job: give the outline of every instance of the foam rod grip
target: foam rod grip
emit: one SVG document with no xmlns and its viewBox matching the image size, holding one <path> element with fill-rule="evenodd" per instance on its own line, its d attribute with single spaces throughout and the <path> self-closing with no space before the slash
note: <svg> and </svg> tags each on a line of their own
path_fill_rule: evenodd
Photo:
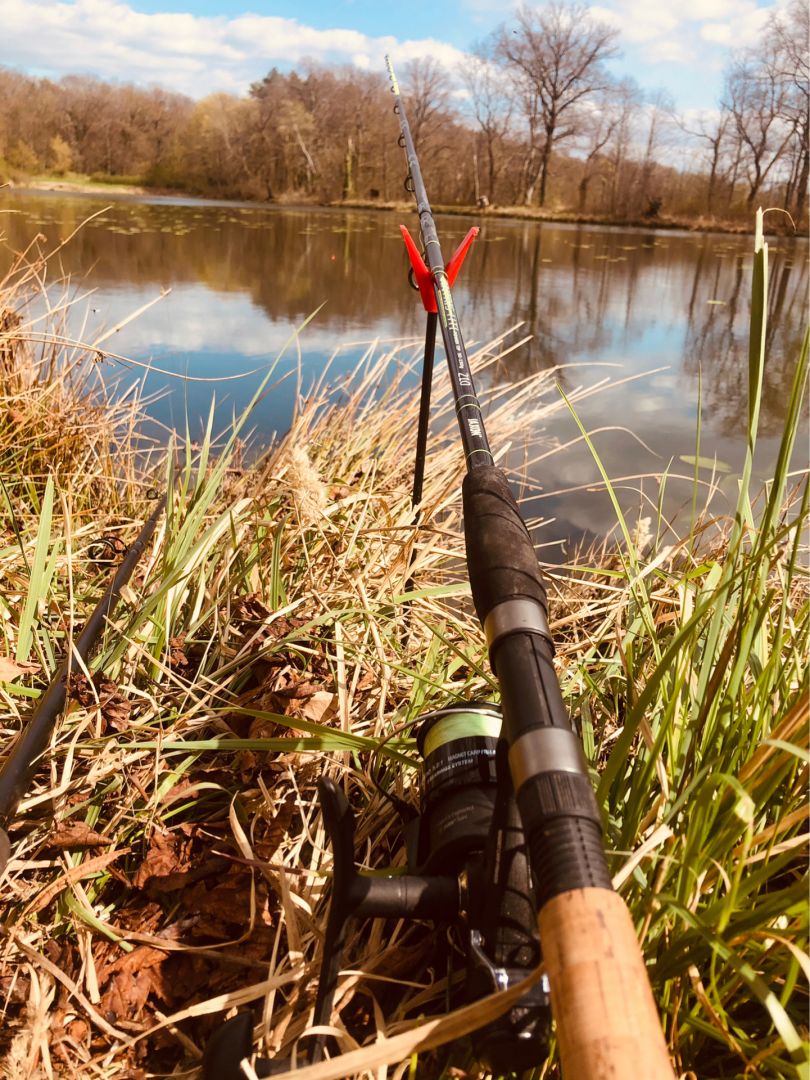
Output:
<svg viewBox="0 0 810 1080">
<path fill-rule="evenodd" d="M 546 610 L 548 601 L 531 539 L 505 475 L 497 466 L 480 466 L 465 475 L 462 487 L 464 514 L 464 524 L 468 571 L 475 609 L 482 624 L 493 607 L 509 599 L 527 597 L 536 600 Z"/>
<path fill-rule="evenodd" d="M 627 907 L 617 894 L 601 888 L 584 888 L 561 893 L 543 906 L 539 916 L 540 935 L 549 982 L 564 1080 L 674 1080 L 674 1074 L 635 931 Z"/>
</svg>

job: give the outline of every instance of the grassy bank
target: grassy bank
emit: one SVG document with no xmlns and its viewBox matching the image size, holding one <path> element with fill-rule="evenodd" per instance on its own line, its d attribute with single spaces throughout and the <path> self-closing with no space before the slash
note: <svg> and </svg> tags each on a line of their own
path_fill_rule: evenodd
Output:
<svg viewBox="0 0 810 1080">
<path fill-rule="evenodd" d="M 71 174 L 36 175 L 28 177 L 20 176 L 9 187 L 27 190 L 90 194 L 114 193 L 132 195 L 147 195 L 151 190 L 136 177 L 93 176 L 86 174 Z"/>
<path fill-rule="evenodd" d="M 726 233 L 739 235 L 751 232 L 750 220 L 730 220 L 708 215 L 686 216 L 660 214 L 653 217 L 631 217 L 582 213 L 565 208 L 546 208 L 518 206 L 489 206 L 485 208 L 461 205 L 439 205 L 433 208 L 438 213 L 457 216 L 522 220 L 570 224 L 611 226 L 615 227 Z M 163 196 L 226 202 L 247 200 L 217 200 L 215 196 L 201 194 L 196 191 L 152 186 L 135 177 L 108 177 L 79 174 L 20 176 L 9 186 L 25 191 L 45 191 L 87 194 Z M 377 199 L 347 199 L 325 204 L 317 199 L 306 199 L 298 195 L 291 195 L 273 202 L 256 204 L 277 207 L 317 206 L 326 205 L 336 208 L 398 213 L 408 217 L 413 211 L 413 203 L 404 200 L 384 201 Z M 787 217 L 772 215 L 768 221 L 768 230 L 778 235 L 795 235 Z"/>
<path fill-rule="evenodd" d="M 577 212 L 566 207 L 550 208 L 490 205 L 484 208 L 458 205 L 434 205 L 435 212 L 449 215 L 536 221 L 554 223 L 668 230 L 727 233 L 740 235 L 752 232 L 750 221 L 729 220 L 708 215 L 682 216 L 662 214 L 635 217 Z M 343 200 L 331 205 L 369 210 L 393 211 L 404 215 L 413 211 L 413 204 L 405 201 L 380 203 L 376 200 Z M 794 233 L 787 224 L 772 217 L 768 223 L 768 228 L 777 234 Z"/>
<path fill-rule="evenodd" d="M 0 1058 L 9 1077 L 197 1076 L 201 1048 L 227 1009 L 252 1004 L 265 1052 L 287 1057 L 311 1015 L 332 865 L 313 788 L 324 770 L 341 782 L 358 815 L 357 856 L 367 869 L 404 865 L 401 824 L 376 783 L 416 804 L 419 780 L 407 724 L 426 709 L 495 691 L 460 569 L 460 454 L 447 392 L 440 390 L 419 532 L 413 530 L 409 493 L 418 398 L 403 379 L 407 350 L 369 354 L 334 407 L 319 390 L 301 404 L 286 439 L 256 460 L 245 451 L 246 416 L 227 434 L 148 449 L 137 440 L 138 402 L 111 406 L 88 355 L 61 343 L 58 313 L 34 321 L 43 267 L 31 257 L 19 260 L 3 284 L 0 302 L 0 491 L 5 513 L 0 557 L 4 682 L 0 684 L 2 743 L 13 738 L 106 583 L 110 567 L 96 561 L 98 536 L 130 542 L 150 509 L 149 488 L 166 492 L 167 514 L 88 673 L 73 682 L 73 700 L 11 831 L 14 853 L 2 879 Z M 552 624 L 562 685 L 596 775 L 616 883 L 633 911 L 677 1070 L 701 1078 L 806 1076 L 808 599 L 804 537 L 808 496 L 805 478 L 787 474 L 806 377 L 807 345 L 799 361 L 776 476 L 764 493 L 748 492 L 763 367 L 765 250 L 755 256 L 747 463 L 736 507 L 721 503 L 697 466 L 691 520 L 669 532 L 653 509 L 646 527 L 622 521 L 619 549 L 592 553 L 552 579 Z M 352 933 L 333 1020 L 352 1065 L 326 1063 L 318 1076 L 419 1076 L 478 1075 L 467 1047 L 449 1041 L 493 1013 L 493 1001 L 431 1026 L 447 1009 L 437 937 L 422 925 L 373 922 Z M 493 445 L 518 444 L 549 408 L 565 408 L 547 375 L 490 396 L 488 416 Z M 497 342 L 474 357 L 479 372 L 498 354 Z M 559 1075 L 554 1058 L 536 1077 Z"/>
</svg>

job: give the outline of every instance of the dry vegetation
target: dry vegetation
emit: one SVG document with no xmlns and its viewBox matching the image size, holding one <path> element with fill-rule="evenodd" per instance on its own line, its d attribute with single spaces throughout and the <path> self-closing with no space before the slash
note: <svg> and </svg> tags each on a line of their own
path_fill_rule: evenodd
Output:
<svg viewBox="0 0 810 1080">
<path fill-rule="evenodd" d="M 567 220 L 658 221 L 729 223 L 748 229 L 755 205 L 780 206 L 792 214 L 800 229 L 806 213 L 810 152 L 807 5 L 796 0 L 773 12 L 754 45 L 730 55 L 721 100 L 701 113 L 678 115 L 665 92 L 647 92 L 630 78 L 617 78 L 609 64 L 622 45 L 616 32 L 580 3 L 562 0 L 536 8 L 520 6 L 452 72 L 428 56 L 403 65 L 400 72 L 415 143 L 434 205 L 523 207 Z M 157 87 L 146 88 L 72 74 L 56 82 L 0 67 L 0 179 L 23 183 L 45 172 L 60 182 L 133 184 L 206 196 L 277 201 L 392 200 L 402 195 L 403 163 L 381 58 L 379 72 L 302 63 L 296 71 L 272 70 L 243 96 L 214 92 L 198 101 Z"/>
<path fill-rule="evenodd" d="M 417 398 L 404 379 L 408 349 L 369 356 L 333 407 L 321 387 L 301 407 L 286 438 L 257 460 L 247 461 L 240 435 L 247 416 L 221 439 L 149 449 L 137 439 L 138 403 L 109 404 L 94 356 L 60 344 L 59 306 L 40 322 L 42 262 L 33 250 L 17 262 L 0 293 L 0 473 L 4 514 L 0 569 L 2 736 L 12 740 L 110 573 L 89 558 L 99 534 L 130 542 L 148 511 L 147 488 L 166 491 L 167 514 L 91 667 L 73 679 L 70 706 L 10 831 L 14 853 L 2 877 L 0 1069 L 8 1078 L 197 1076 L 201 1048 L 227 1008 L 252 1005 L 264 1052 L 287 1056 L 309 1022 L 329 890 L 330 856 L 313 790 L 322 770 L 340 779 L 358 815 L 357 857 L 365 868 L 403 865 L 401 825 L 371 777 L 413 802 L 419 789 L 413 744 L 398 726 L 449 700 L 494 691 L 460 571 L 460 460 L 448 398 L 440 394 L 419 532 L 412 527 L 409 493 Z M 649 537 L 627 528 L 621 550 L 594 555 L 554 583 L 553 622 L 564 692 L 582 724 L 587 755 L 601 774 L 599 790 L 616 877 L 638 926 L 674 1060 L 682 1073 L 707 1077 L 803 1075 L 806 1033 L 807 588 L 800 543 L 808 496 L 783 464 L 755 519 L 746 495 L 729 519 L 697 514 L 679 538 L 653 519 Z M 307 1077 L 365 1076 L 389 1063 L 395 1076 L 478 1076 L 465 1043 L 449 1044 L 495 1008 L 491 1001 L 444 1019 L 446 985 L 430 927 L 376 922 L 355 928 L 333 1020 L 353 1064 L 328 1062 Z M 490 425 L 495 446 L 541 422 L 544 409 L 564 407 L 540 376 L 489 397 Z M 788 451 L 804 386 L 806 346 L 787 420 Z M 405 589 L 413 550 L 416 586 L 404 635 Z M 479 372 L 497 355 L 498 342 L 475 355 Z"/>
</svg>

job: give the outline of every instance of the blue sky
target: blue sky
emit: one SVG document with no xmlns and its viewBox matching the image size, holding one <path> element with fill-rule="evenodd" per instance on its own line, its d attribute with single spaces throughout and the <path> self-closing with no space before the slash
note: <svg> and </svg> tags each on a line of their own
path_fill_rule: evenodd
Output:
<svg viewBox="0 0 810 1080">
<path fill-rule="evenodd" d="M 508 17 L 512 6 L 490 0 L 406 0 L 400 3 L 365 0 L 335 0 L 300 3 L 285 0 L 0 0 L 0 64 L 55 78 L 69 72 L 84 72 L 118 80 L 160 84 L 198 98 L 219 90 L 241 93 L 272 66 L 287 68 L 306 57 L 382 70 L 382 53 L 388 49 L 400 63 L 418 55 L 432 55 L 452 69 L 470 47 Z M 612 63 L 617 74 L 630 75 L 646 90 L 667 89 L 681 111 L 711 110 L 716 104 L 731 50 L 755 42 L 768 15 L 781 0 L 601 0 L 591 5 L 591 13 L 619 29 L 622 57 Z"/>
</svg>

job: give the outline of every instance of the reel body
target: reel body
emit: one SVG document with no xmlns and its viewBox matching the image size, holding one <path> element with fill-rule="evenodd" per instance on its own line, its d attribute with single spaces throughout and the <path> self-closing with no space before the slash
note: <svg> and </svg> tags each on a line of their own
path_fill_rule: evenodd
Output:
<svg viewBox="0 0 810 1080">
<path fill-rule="evenodd" d="M 386 877 L 359 875 L 354 863 L 354 815 L 342 791 L 332 779 L 323 777 L 317 782 L 323 817 L 333 851 L 333 885 L 313 1020 L 315 1027 L 329 1024 L 349 919 L 367 917 L 420 919 L 449 927 L 458 952 L 466 958 L 466 971 L 453 995 L 453 1005 L 468 1004 L 514 985 L 536 968 L 541 956 L 530 868 L 500 731 L 501 717 L 496 705 L 474 702 L 431 712 L 418 720 L 417 743 L 423 758 L 421 812 L 405 823 L 408 874 Z M 472 1035 L 475 1056 L 495 1072 L 520 1071 L 542 1063 L 547 1055 L 550 1015 L 548 984 L 543 978 L 504 1014 Z M 209 1041 L 204 1058 L 204 1080 L 244 1080 L 239 1061 L 252 1055 L 252 1015 L 245 1011 L 224 1024 Z M 257 1076 L 269 1076 L 289 1068 L 288 1060 L 257 1060 L 254 1065 Z M 312 1035 L 308 1062 L 321 1061 L 327 1037 Z"/>
</svg>

